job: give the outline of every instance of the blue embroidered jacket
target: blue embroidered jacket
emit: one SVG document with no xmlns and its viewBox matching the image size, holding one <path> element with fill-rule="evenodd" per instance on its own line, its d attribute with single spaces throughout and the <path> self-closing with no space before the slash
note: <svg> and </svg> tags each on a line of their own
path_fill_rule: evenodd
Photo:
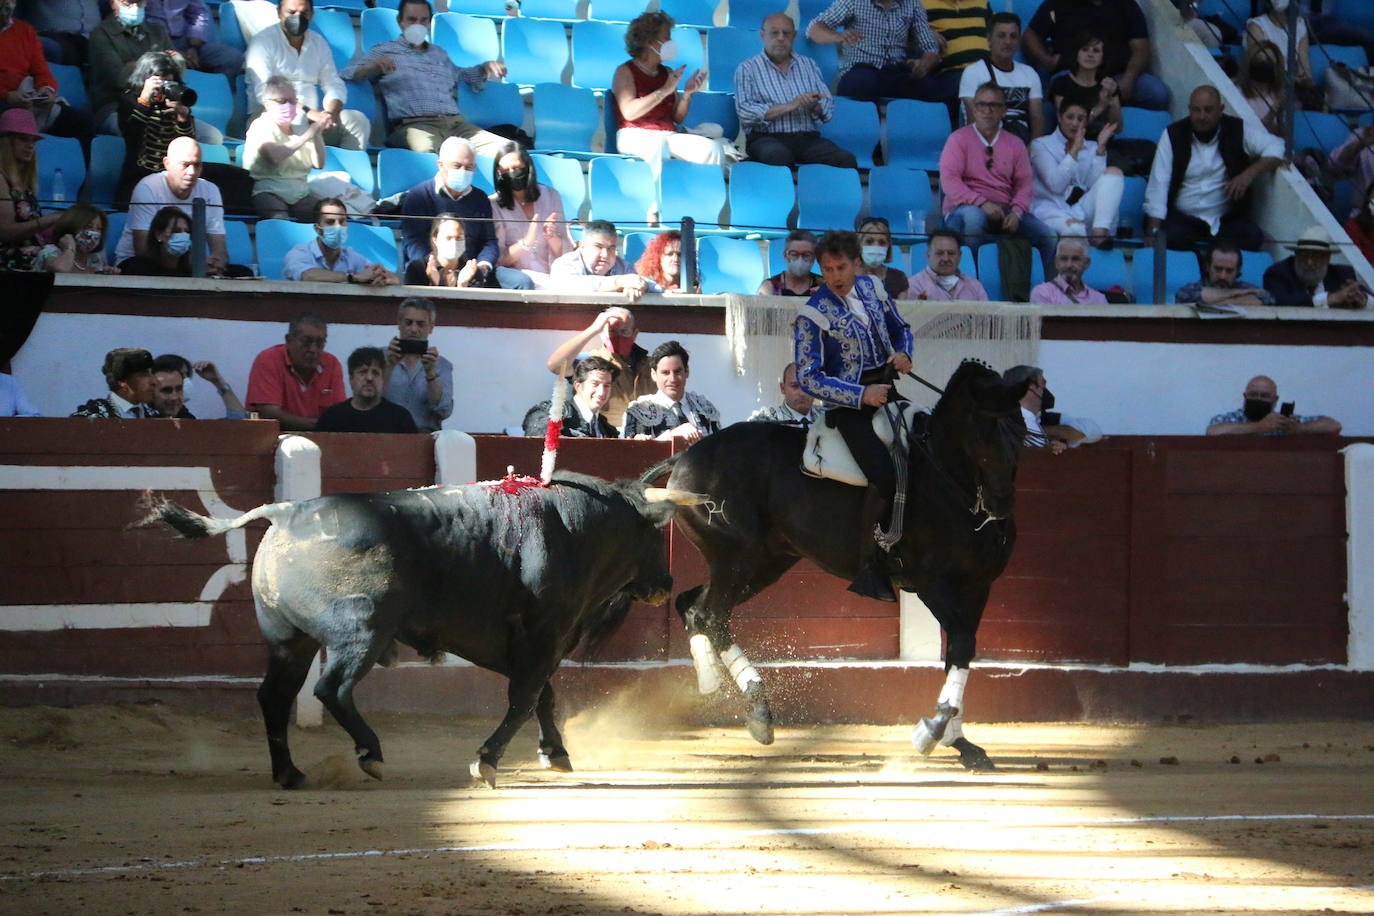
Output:
<svg viewBox="0 0 1374 916">
<path fill-rule="evenodd" d="M 881 286 L 868 276 L 855 277 L 853 294 L 860 299 L 870 319 L 867 325 L 852 311 L 848 303 L 824 285 L 800 309 L 794 322 L 795 354 L 799 386 L 809 394 L 829 404 L 853 408 L 861 407 L 864 386 L 858 381 L 864 372 L 882 366 L 894 352 L 912 355 L 913 341 L 911 330 Z"/>
</svg>

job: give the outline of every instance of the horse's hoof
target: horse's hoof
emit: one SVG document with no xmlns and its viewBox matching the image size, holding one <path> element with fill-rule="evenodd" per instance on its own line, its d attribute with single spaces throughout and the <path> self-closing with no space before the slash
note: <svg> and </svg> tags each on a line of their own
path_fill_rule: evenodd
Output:
<svg viewBox="0 0 1374 916">
<path fill-rule="evenodd" d="M 557 772 L 566 773 L 570 773 L 574 771 L 569 756 L 565 753 L 558 753 L 549 755 L 541 751 L 538 756 L 541 766 L 545 769 Z"/>
<path fill-rule="evenodd" d="M 384 764 L 382 760 L 374 759 L 360 758 L 358 762 L 360 768 L 369 776 L 379 781 L 383 779 Z"/>
<path fill-rule="evenodd" d="M 747 718 L 746 723 L 750 736 L 759 743 L 763 745 L 771 745 L 774 741 L 774 730 L 771 718 L 762 718 L 751 714 Z"/>
<path fill-rule="evenodd" d="M 917 752 L 923 756 L 929 756 L 943 736 L 948 720 L 941 719 L 921 718 L 913 728 L 912 743 Z"/>
<path fill-rule="evenodd" d="M 964 738 L 959 738 L 950 745 L 960 753 L 960 761 L 965 769 L 977 772 L 988 772 L 996 770 L 996 767 L 983 748 L 972 743 Z"/>
<path fill-rule="evenodd" d="M 279 774 L 274 775 L 274 782 L 283 789 L 291 790 L 298 788 L 304 783 L 306 778 L 304 773 L 293 766 Z"/>
<path fill-rule="evenodd" d="M 496 786 L 496 777 L 497 771 L 496 767 L 484 762 L 479 759 L 472 762 L 469 769 L 471 777 L 475 780 L 483 782 L 490 788 L 494 789 Z"/>
</svg>

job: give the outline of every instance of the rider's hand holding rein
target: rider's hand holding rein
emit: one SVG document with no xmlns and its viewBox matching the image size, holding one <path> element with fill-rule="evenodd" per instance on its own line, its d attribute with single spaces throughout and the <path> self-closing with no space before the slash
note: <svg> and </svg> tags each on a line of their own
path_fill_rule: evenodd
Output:
<svg viewBox="0 0 1374 916">
<path fill-rule="evenodd" d="M 862 398 L 862 403 L 868 406 L 881 407 L 886 404 L 895 390 L 894 386 L 885 384 L 871 384 L 864 387 Z"/>
<path fill-rule="evenodd" d="M 897 371 L 903 373 L 910 372 L 912 368 L 912 363 L 911 359 L 907 354 L 901 353 L 893 353 L 887 360 Z"/>
</svg>

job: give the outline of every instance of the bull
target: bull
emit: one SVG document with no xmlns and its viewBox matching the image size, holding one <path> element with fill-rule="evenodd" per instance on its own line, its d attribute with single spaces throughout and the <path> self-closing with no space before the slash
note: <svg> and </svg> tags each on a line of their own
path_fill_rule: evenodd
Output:
<svg viewBox="0 0 1374 916">
<path fill-rule="evenodd" d="M 574 473 L 559 473 L 549 486 L 516 486 L 512 481 L 370 494 L 344 494 L 261 506 L 233 519 L 205 518 L 161 497 L 148 495 L 144 524 L 169 526 L 185 538 L 219 535 L 261 519 L 271 522 L 253 561 L 252 588 L 258 624 L 269 648 L 268 668 L 257 693 L 264 720 L 274 781 L 285 789 L 299 786 L 306 777 L 291 761 L 287 732 L 291 706 L 320 647 L 326 660 L 313 692 L 353 740 L 360 768 L 380 780 L 384 761 L 379 740 L 354 704 L 353 689 L 375 664 L 392 665 L 402 643 L 432 661 L 449 652 L 509 678 L 507 713 L 470 765 L 472 775 L 495 787 L 498 764 L 515 732 L 534 714 L 539 724 L 539 759 L 546 768 L 569 773 L 573 767 L 554 719 L 554 691 L 549 681 L 563 660 L 581 644 L 594 644 L 614 633 L 634 599 L 663 604 L 672 589 L 660 532 L 679 505 L 691 505 L 702 498 L 626 480 L 613 482 Z"/>
</svg>

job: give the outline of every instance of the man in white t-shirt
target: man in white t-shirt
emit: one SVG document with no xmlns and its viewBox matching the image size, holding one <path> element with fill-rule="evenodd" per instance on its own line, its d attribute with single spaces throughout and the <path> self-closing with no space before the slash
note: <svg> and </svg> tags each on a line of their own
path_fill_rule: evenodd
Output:
<svg viewBox="0 0 1374 916">
<path fill-rule="evenodd" d="M 1026 144 L 1045 133 L 1042 105 L 1042 82 L 1038 73 L 1029 65 L 1013 60 L 1021 38 L 1021 20 L 1015 13 L 1004 12 L 993 15 L 989 30 L 989 59 L 969 64 L 962 72 L 958 93 L 963 104 L 960 109 L 960 125 L 971 124 L 973 98 L 979 86 L 993 81 L 1004 89 L 1007 105 L 1001 127 L 1021 138 Z"/>
<path fill-rule="evenodd" d="M 158 211 L 167 206 L 176 206 L 191 217 L 193 200 L 202 199 L 206 202 L 206 230 L 208 239 L 207 273 L 212 276 L 224 275 L 230 271 L 224 225 L 222 196 L 216 185 L 200 177 L 202 170 L 202 154 L 200 144 L 192 137 L 178 137 L 171 142 L 163 159 L 164 171 L 145 176 L 136 186 L 132 194 L 128 219 L 117 246 L 115 261 L 117 265 L 135 256 L 154 257 L 148 248 L 149 227 Z"/>
</svg>

